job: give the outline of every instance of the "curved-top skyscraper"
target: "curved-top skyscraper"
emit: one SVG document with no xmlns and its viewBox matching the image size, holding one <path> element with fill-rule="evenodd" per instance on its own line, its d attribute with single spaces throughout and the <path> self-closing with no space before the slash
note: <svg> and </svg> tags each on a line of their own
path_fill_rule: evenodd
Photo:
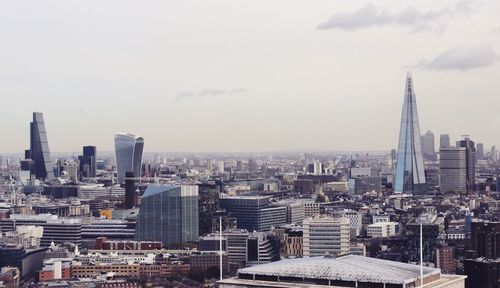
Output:
<svg viewBox="0 0 500 288">
<path fill-rule="evenodd" d="M 401 119 L 397 158 L 397 163 L 395 176 L 394 193 L 419 194 L 426 192 L 426 184 L 425 173 L 422 150 L 416 100 L 411 74 L 408 73 L 406 81 L 405 93 Z"/>
<path fill-rule="evenodd" d="M 114 138 L 115 144 L 115 148 L 117 169 L 118 183 L 123 184 L 125 181 L 125 172 L 133 172 L 135 177 L 140 177 L 141 175 L 142 156 L 143 156 L 144 139 L 136 135 L 128 133 L 117 133 Z"/>
</svg>

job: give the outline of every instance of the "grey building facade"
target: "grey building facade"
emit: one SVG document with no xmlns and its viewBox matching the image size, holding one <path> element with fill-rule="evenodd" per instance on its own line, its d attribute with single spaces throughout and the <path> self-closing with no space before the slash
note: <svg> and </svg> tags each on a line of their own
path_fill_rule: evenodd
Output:
<svg viewBox="0 0 500 288">
<path fill-rule="evenodd" d="M 198 241 L 199 232 L 198 201 L 198 186 L 191 186 L 149 185 L 143 196 L 136 226 L 135 239 L 142 241 L 161 241 L 166 247 L 181 247 L 187 242 L 194 242 Z"/>
</svg>

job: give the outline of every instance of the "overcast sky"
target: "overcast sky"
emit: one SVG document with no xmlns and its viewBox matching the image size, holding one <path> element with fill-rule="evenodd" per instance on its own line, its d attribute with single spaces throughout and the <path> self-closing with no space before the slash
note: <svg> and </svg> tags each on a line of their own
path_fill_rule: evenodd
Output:
<svg viewBox="0 0 500 288">
<path fill-rule="evenodd" d="M 421 132 L 432 129 L 438 141 L 439 133 L 450 133 L 453 141 L 465 133 L 488 147 L 500 143 L 500 1 L 414 1 L 276 0 L 124 1 L 77 1 L 7 0 L 0 3 L 0 153 L 21 152 L 29 146 L 29 123 L 33 111 L 44 112 L 50 149 L 59 152 L 80 151 L 82 145 L 97 145 L 99 150 L 112 150 L 114 132 L 133 132 L 145 137 L 145 151 L 256 151 L 302 149 L 341 150 L 386 150 L 396 148 L 406 72 L 411 69 L 414 78 Z"/>
</svg>

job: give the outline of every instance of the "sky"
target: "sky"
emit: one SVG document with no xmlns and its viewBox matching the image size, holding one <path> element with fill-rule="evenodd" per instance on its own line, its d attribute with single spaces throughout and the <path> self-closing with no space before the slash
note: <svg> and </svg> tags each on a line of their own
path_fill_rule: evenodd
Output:
<svg viewBox="0 0 500 288">
<path fill-rule="evenodd" d="M 128 1 L 124 0 L 93 1 L 4 0 L 0 4 L 0 153 L 20 153 L 29 146 L 29 124 L 33 111 L 44 112 L 50 149 L 56 152 L 80 152 L 82 145 L 96 145 L 100 151 L 113 151 L 113 134 L 119 132 L 137 133 L 145 138 L 145 151 L 170 152 L 227 152 L 294 150 L 389 150 L 397 146 L 406 72 L 412 72 L 416 93 L 421 132 L 432 130 L 438 143 L 440 133 L 449 133 L 453 141 L 466 134 L 487 147 L 500 144 L 500 1 L 451 1 L 421 0 L 417 1 L 273 0 Z"/>
</svg>

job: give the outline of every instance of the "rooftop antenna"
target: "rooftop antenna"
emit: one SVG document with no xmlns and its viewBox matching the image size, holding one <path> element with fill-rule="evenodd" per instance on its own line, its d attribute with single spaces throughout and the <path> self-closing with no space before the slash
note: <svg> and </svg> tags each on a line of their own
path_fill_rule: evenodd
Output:
<svg viewBox="0 0 500 288">
<path fill-rule="evenodd" d="M 423 226 L 421 222 L 420 225 L 420 287 L 423 288 L 424 286 L 423 269 Z"/>
</svg>

